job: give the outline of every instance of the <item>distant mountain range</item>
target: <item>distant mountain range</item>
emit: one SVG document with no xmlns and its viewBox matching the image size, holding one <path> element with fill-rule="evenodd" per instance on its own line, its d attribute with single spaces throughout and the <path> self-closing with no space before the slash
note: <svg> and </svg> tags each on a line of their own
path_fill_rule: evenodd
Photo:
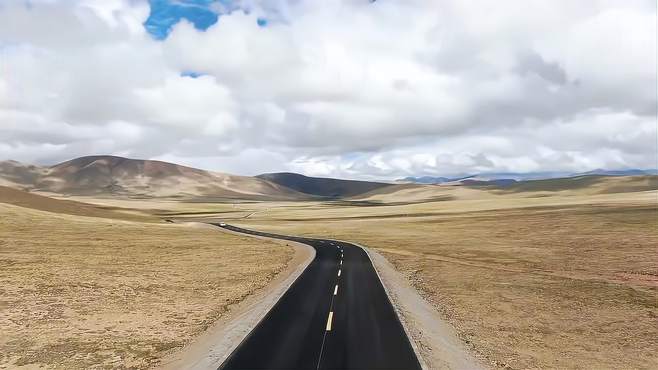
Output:
<svg viewBox="0 0 658 370">
<path fill-rule="evenodd" d="M 420 176 L 422 177 L 407 177 L 400 179 L 396 180 L 396 182 L 412 183 L 421 184 L 438 184 L 457 180 L 455 179 L 444 177 Z"/>
<path fill-rule="evenodd" d="M 639 169 L 609 170 L 599 169 L 580 173 L 558 172 L 509 173 L 485 173 L 470 175 L 451 177 L 434 177 L 430 176 L 408 177 L 396 180 L 396 182 L 422 184 L 439 184 L 460 182 L 468 185 L 487 183 L 499 185 L 511 184 L 517 181 L 538 180 L 558 178 L 564 178 L 593 175 L 606 176 L 630 176 L 653 175 L 658 175 L 658 170 L 654 169 L 649 169 L 645 170 Z"/>
<path fill-rule="evenodd" d="M 597 170 L 574 174 L 552 172 L 530 173 L 486 173 L 452 178 L 427 176 L 403 178 L 398 184 L 305 176 L 297 173 L 268 173 L 252 177 L 208 171 L 160 161 L 133 159 L 114 156 L 100 155 L 81 157 L 49 167 L 23 164 L 15 161 L 0 161 L 0 185 L 22 190 L 47 192 L 66 195 L 120 196 L 133 198 L 148 197 L 163 197 L 205 200 L 284 200 L 343 199 L 392 193 L 400 190 L 409 191 L 424 184 L 448 184 L 472 186 L 495 186 L 499 187 L 530 186 L 525 180 L 534 180 L 591 176 L 626 176 L 657 175 L 658 171 L 633 169 L 621 170 Z"/>
</svg>

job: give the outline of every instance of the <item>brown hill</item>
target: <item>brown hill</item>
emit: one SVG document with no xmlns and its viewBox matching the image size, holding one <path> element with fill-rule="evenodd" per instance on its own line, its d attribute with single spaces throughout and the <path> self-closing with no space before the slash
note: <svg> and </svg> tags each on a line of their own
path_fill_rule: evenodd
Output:
<svg viewBox="0 0 658 370">
<path fill-rule="evenodd" d="M 48 172 L 47 168 L 31 165 L 26 165 L 16 161 L 9 160 L 0 162 L 0 185 L 8 186 L 18 188 L 24 187 L 29 188 L 38 182 L 38 180 Z"/>
<path fill-rule="evenodd" d="M 114 195 L 136 197 L 156 197 L 211 198 L 281 200 L 292 199 L 306 199 L 308 196 L 269 181 L 252 177 L 232 175 L 202 170 L 160 161 L 131 159 L 113 156 L 89 156 L 78 158 L 49 167 L 42 167 L 26 165 L 13 161 L 0 162 L 0 185 L 29 190 L 35 190 L 74 195 Z"/>
<path fill-rule="evenodd" d="M 478 184 L 471 182 L 454 182 L 450 184 L 434 185 L 410 184 L 400 184 L 378 189 L 351 198 L 349 200 L 388 204 L 411 202 L 423 202 L 447 200 L 465 200 L 482 199 L 505 195 L 529 197 L 560 195 L 589 195 L 654 191 L 658 190 L 658 176 L 652 175 L 630 176 L 608 176 L 588 175 L 584 176 L 538 180 L 527 180 L 501 185 L 494 182 L 483 181 Z"/>
</svg>

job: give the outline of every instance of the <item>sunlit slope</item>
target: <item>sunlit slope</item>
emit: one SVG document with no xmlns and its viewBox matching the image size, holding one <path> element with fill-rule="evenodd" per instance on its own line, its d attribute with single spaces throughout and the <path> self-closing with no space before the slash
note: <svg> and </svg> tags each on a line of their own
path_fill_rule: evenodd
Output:
<svg viewBox="0 0 658 370">
<path fill-rule="evenodd" d="M 74 159 L 51 167 L 31 166 L 12 161 L 2 162 L 0 166 L 0 181 L 7 186 L 74 195 L 113 195 L 155 197 L 203 197 L 237 199 L 284 200 L 304 199 L 308 196 L 269 181 L 253 177 L 239 176 L 202 170 L 160 161 L 131 159 L 112 156 L 89 156 Z"/>
<path fill-rule="evenodd" d="M 473 186 L 457 184 L 445 185 L 422 185 L 402 184 L 374 190 L 351 198 L 351 200 L 381 203 L 409 203 L 448 200 L 461 200 L 498 198 L 506 196 L 525 197 L 536 197 L 554 195 L 560 195 L 567 196 L 641 192 L 658 190 L 658 176 L 581 176 L 577 177 L 541 180 L 521 181 L 508 186 L 490 185 L 479 185 Z"/>
</svg>

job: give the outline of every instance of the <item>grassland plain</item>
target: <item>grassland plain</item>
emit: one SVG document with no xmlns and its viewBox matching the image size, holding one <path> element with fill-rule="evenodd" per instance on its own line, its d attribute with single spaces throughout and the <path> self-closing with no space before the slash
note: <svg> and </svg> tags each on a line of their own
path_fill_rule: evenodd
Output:
<svg viewBox="0 0 658 370">
<path fill-rule="evenodd" d="M 228 235 L 211 229 L 107 219 L 46 212 L 0 203 L 0 329 L 0 368 L 15 368 L 19 366 L 75 369 L 102 368 L 146 368 L 156 363 L 165 353 L 180 348 L 227 312 L 231 306 L 265 285 L 288 264 L 292 252 L 288 247 L 257 240 Z M 67 203 L 64 211 L 77 211 L 81 208 L 70 209 Z"/>
<path fill-rule="evenodd" d="M 399 206 L 358 206 L 287 203 L 278 208 L 271 204 L 255 205 L 246 214 L 257 212 L 248 218 L 234 218 L 234 224 L 282 233 L 338 238 L 358 242 L 375 249 L 389 259 L 456 329 L 462 339 L 487 363 L 499 368 L 628 368 L 651 369 L 658 362 L 658 265 L 656 258 L 658 239 L 658 191 L 610 194 L 578 192 L 540 195 L 532 193 L 454 197 L 450 200 Z M 227 219 L 236 215 L 232 212 L 221 214 Z"/>
</svg>

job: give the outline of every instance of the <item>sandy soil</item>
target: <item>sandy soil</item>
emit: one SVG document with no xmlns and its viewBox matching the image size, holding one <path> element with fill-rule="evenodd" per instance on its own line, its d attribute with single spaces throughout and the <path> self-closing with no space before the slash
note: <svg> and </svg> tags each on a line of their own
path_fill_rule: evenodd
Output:
<svg viewBox="0 0 658 370">
<path fill-rule="evenodd" d="M 78 369 L 103 368 L 146 368 L 156 363 L 164 354 L 183 346 L 208 328 L 218 319 L 226 315 L 228 308 L 267 285 L 289 262 L 292 255 L 291 247 L 224 234 L 214 230 L 193 228 L 176 225 L 161 225 L 58 214 L 0 204 L 0 329 L 0 368 L 35 367 Z"/>
</svg>

